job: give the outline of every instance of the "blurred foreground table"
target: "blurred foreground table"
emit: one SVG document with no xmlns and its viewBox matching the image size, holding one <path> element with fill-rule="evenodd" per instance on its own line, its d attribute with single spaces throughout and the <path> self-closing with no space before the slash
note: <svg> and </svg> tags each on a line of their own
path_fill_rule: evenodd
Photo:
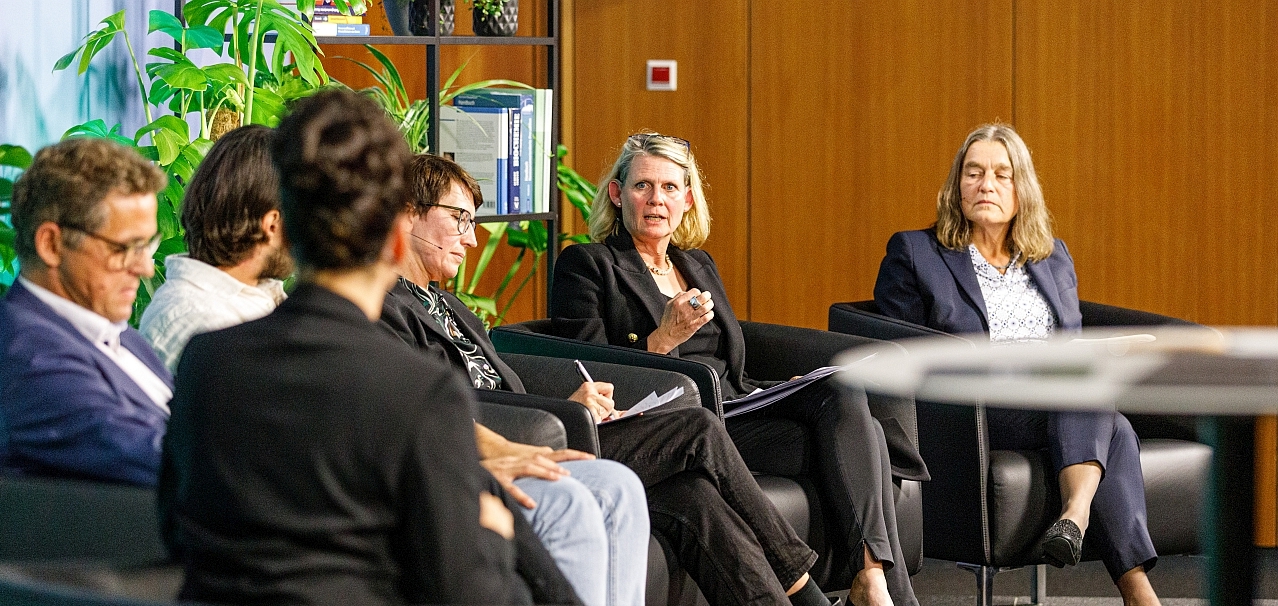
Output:
<svg viewBox="0 0 1278 606">
<path fill-rule="evenodd" d="M 928 401 L 1025 409 L 1114 411 L 1199 416 L 1199 439 L 1215 448 L 1204 535 L 1208 562 L 1208 596 L 1214 605 L 1250 605 L 1254 589 L 1253 502 L 1254 416 L 1278 414 L 1278 329 L 1139 329 L 1101 329 L 1047 342 L 1006 345 L 989 344 L 981 334 L 975 345 L 949 338 L 912 340 L 855 349 L 844 354 L 839 363 L 851 365 L 840 373 L 840 379 L 875 393 L 909 396 Z"/>
</svg>

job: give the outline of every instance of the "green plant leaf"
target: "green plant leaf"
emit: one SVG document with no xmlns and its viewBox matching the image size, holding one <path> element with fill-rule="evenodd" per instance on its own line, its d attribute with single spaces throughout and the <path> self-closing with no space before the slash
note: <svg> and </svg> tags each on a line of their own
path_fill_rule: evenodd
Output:
<svg viewBox="0 0 1278 606">
<path fill-rule="evenodd" d="M 168 175 L 177 177 L 184 183 L 188 183 L 196 170 L 214 143 L 208 139 L 198 138 L 181 148 L 177 158 L 167 167 Z M 179 200 L 176 204 L 181 204 Z"/>
<path fill-rule="evenodd" d="M 189 28 L 186 33 L 186 49 L 191 49 L 204 48 L 216 50 L 220 54 L 225 43 L 224 34 L 220 31 L 208 26 L 195 26 Z"/>
<path fill-rule="evenodd" d="M 409 97 L 399 72 L 391 59 L 379 50 L 372 46 L 366 44 L 365 47 L 383 66 L 390 84 L 382 83 L 387 87 L 389 91 L 394 93 L 399 102 L 401 107 L 406 109 L 410 103 Z"/>
<path fill-rule="evenodd" d="M 475 295 L 471 293 L 457 292 L 455 295 L 470 309 L 477 313 L 482 312 L 490 316 L 496 315 L 497 311 L 497 303 L 495 299 Z"/>
<path fill-rule="evenodd" d="M 273 128 L 278 125 L 286 111 L 286 105 L 282 97 L 272 91 L 261 88 L 255 87 L 254 93 L 252 124 L 262 124 Z"/>
<path fill-rule="evenodd" d="M 171 178 L 158 197 L 157 224 L 159 231 L 163 236 L 165 240 L 180 238 L 182 233 L 179 210 L 184 194 L 185 186 L 176 179 Z M 162 261 L 163 257 L 156 258 Z"/>
<path fill-rule="evenodd" d="M 154 256 L 155 260 L 163 262 L 165 258 L 173 254 L 177 254 L 188 251 L 185 241 L 181 236 L 177 236 L 163 240 Z"/>
<path fill-rule="evenodd" d="M 21 146 L 8 144 L 0 144 L 0 166 L 7 166 L 25 170 L 29 167 L 32 161 L 32 156 L 28 150 Z"/>
<path fill-rule="evenodd" d="M 78 125 L 71 127 L 60 138 L 65 139 L 78 136 L 86 136 L 102 138 L 106 138 L 129 147 L 137 147 L 134 140 L 119 134 L 120 128 L 120 124 L 115 125 L 108 130 L 104 121 L 100 119 L 97 119 Z"/>
<path fill-rule="evenodd" d="M 190 140 L 188 124 L 183 120 L 174 116 L 166 115 L 155 120 L 137 131 L 135 142 L 140 142 L 141 138 L 147 134 L 151 134 L 152 140 L 158 151 L 158 161 L 162 166 L 171 164 L 178 156 L 181 150 Z"/>
<path fill-rule="evenodd" d="M 85 41 L 82 45 L 58 60 L 55 64 L 53 71 L 59 71 L 64 69 L 72 63 L 78 54 L 81 58 L 77 73 L 82 74 L 86 72 L 91 61 L 102 49 L 114 39 L 115 35 L 123 31 L 125 10 L 121 10 L 101 21 L 102 27 L 86 35 Z"/>
<path fill-rule="evenodd" d="M 204 67 L 203 71 L 207 79 L 216 85 L 230 86 L 241 85 L 246 86 L 249 84 L 247 76 L 241 69 L 233 64 L 225 63 L 221 63 Z"/>
<path fill-rule="evenodd" d="M 173 89 L 196 90 L 204 90 L 209 82 L 204 71 L 192 64 L 182 63 L 175 63 L 161 66 L 155 71 L 155 77 Z"/>
<path fill-rule="evenodd" d="M 148 34 L 158 31 L 162 31 L 176 40 L 180 41 L 186 28 L 174 15 L 168 12 L 159 10 L 150 10 L 148 18 Z"/>
</svg>

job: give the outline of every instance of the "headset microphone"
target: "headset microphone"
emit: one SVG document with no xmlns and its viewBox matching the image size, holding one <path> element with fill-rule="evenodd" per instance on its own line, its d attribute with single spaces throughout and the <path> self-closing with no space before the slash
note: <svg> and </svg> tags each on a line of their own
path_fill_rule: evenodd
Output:
<svg viewBox="0 0 1278 606">
<path fill-rule="evenodd" d="M 433 246 L 440 250 L 446 250 L 445 248 L 437 244 L 419 236 L 414 233 L 413 234 L 410 230 L 409 234 L 413 237 L 424 242 Z"/>
</svg>

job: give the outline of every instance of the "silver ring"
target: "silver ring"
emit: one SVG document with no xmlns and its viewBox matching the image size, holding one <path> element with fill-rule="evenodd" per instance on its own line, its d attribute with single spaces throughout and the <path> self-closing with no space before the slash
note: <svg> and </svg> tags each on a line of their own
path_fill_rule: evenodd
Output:
<svg viewBox="0 0 1278 606">
<path fill-rule="evenodd" d="M 698 297 L 692 297 L 689 301 L 690 307 L 695 310 L 700 308 L 702 304 Z"/>
</svg>

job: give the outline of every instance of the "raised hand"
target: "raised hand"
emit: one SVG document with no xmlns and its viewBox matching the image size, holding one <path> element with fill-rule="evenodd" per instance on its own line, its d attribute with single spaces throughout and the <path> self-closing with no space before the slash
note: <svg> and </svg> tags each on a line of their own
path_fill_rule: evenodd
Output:
<svg viewBox="0 0 1278 606">
<path fill-rule="evenodd" d="M 666 354 L 685 342 L 703 326 L 714 318 L 712 294 L 693 288 L 687 291 L 681 292 L 667 302 L 659 327 L 648 337 L 648 350 L 657 353 Z"/>
</svg>

